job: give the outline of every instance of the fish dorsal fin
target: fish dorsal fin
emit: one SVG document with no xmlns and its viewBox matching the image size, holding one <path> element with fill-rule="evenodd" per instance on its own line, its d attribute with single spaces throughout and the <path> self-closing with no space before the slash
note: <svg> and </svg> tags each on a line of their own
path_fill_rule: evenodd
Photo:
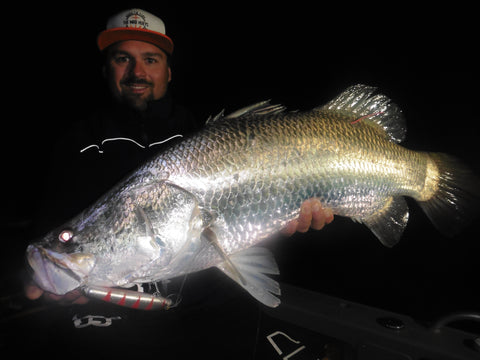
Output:
<svg viewBox="0 0 480 360">
<path fill-rule="evenodd" d="M 210 124 L 220 120 L 229 119 L 234 119 L 249 116 L 261 116 L 277 114 L 281 113 L 285 111 L 286 107 L 282 105 L 271 105 L 269 100 L 265 100 L 245 107 L 237 110 L 225 116 L 223 109 L 220 113 L 213 117 L 209 117 L 206 123 Z"/>
<path fill-rule="evenodd" d="M 320 107 L 315 110 L 342 112 L 351 115 L 356 119 L 379 127 L 385 132 L 390 140 L 399 143 L 404 140 L 406 133 L 406 124 L 401 109 L 386 96 L 382 94 L 375 94 L 377 88 L 361 84 L 350 86 L 350 87 L 326 104 Z"/>
<path fill-rule="evenodd" d="M 227 119 L 232 119 L 247 116 L 261 116 L 282 113 L 286 108 L 282 105 L 271 105 L 269 100 L 265 100 L 240 109 L 224 117 Z"/>
<path fill-rule="evenodd" d="M 217 115 L 213 116 L 209 116 L 205 123 L 206 124 L 210 124 L 215 122 L 219 120 L 224 118 L 224 114 L 225 110 L 223 108 Z"/>
</svg>

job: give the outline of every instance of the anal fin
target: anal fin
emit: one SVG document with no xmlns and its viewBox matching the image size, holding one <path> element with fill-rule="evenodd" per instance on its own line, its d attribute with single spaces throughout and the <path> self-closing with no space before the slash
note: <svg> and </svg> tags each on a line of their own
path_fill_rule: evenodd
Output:
<svg viewBox="0 0 480 360">
<path fill-rule="evenodd" d="M 362 222 L 375 234 L 382 244 L 388 247 L 392 247 L 398 243 L 407 224 L 409 215 L 407 201 L 402 197 L 392 197 L 385 199 L 384 207 L 366 219 L 362 219 Z"/>
<path fill-rule="evenodd" d="M 231 266 L 224 262 L 216 266 L 239 284 L 256 299 L 265 305 L 271 307 L 277 307 L 280 303 L 280 299 L 276 296 L 281 294 L 279 283 L 265 274 L 278 275 L 279 270 L 272 253 L 268 249 L 257 247 L 252 247 L 234 254 L 230 256 L 230 262 L 233 263 L 234 267 L 241 275 L 246 283 L 239 282 L 236 274 L 231 272 Z"/>
</svg>

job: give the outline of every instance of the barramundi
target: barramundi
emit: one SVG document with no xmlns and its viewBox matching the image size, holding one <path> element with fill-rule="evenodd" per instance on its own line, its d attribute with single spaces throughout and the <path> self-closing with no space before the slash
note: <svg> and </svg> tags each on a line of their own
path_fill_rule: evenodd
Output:
<svg viewBox="0 0 480 360">
<path fill-rule="evenodd" d="M 297 216 L 303 200 L 316 197 L 336 215 L 348 217 L 367 226 L 384 245 L 391 247 L 399 241 L 407 224 L 409 212 L 405 196 L 415 199 L 437 228 L 448 234 L 455 233 L 471 219 L 479 195 L 477 178 L 457 160 L 445 154 L 410 150 L 398 144 L 405 138 L 406 129 L 404 117 L 399 107 L 373 87 L 355 84 L 326 104 L 308 111 L 288 111 L 282 106 L 262 102 L 226 115 L 222 113 L 210 119 L 199 132 L 174 144 L 141 166 L 80 214 L 27 249 L 27 257 L 36 283 L 46 291 L 61 295 L 79 288 L 92 295 L 91 289 L 105 289 L 102 294 L 111 294 L 108 289 L 129 287 L 142 283 L 154 283 L 212 267 L 218 267 L 264 305 L 274 307 L 279 304 L 280 285 L 268 275 L 278 274 L 278 268 L 271 252 L 257 245 L 282 229 Z"/>
</svg>

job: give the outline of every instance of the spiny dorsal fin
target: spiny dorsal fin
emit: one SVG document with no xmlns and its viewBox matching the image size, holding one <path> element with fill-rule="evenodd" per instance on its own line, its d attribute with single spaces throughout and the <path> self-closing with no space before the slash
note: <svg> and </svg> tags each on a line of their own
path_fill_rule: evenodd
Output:
<svg viewBox="0 0 480 360">
<path fill-rule="evenodd" d="M 233 112 L 225 116 L 224 115 L 224 110 L 214 117 L 209 117 L 206 123 L 209 124 L 213 123 L 221 119 L 234 119 L 243 117 L 248 116 L 262 116 L 282 113 L 285 111 L 286 107 L 282 105 L 271 105 L 269 100 L 259 102 L 240 109 Z"/>
<path fill-rule="evenodd" d="M 401 109 L 386 96 L 382 94 L 375 94 L 377 88 L 361 84 L 357 84 L 350 87 L 326 104 L 315 109 L 317 110 L 342 112 L 352 115 L 357 119 L 363 118 L 362 121 L 381 127 L 392 141 L 399 143 L 404 140 L 406 133 L 406 124 Z"/>
<path fill-rule="evenodd" d="M 224 109 L 222 109 L 218 114 L 213 117 L 210 115 L 206 121 L 205 125 L 206 124 L 213 123 L 222 118 L 224 118 Z"/>
</svg>

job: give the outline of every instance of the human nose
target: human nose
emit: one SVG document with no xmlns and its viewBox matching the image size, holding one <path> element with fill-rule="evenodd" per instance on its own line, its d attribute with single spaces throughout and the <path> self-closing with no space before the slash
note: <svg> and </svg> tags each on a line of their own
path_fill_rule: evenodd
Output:
<svg viewBox="0 0 480 360">
<path fill-rule="evenodd" d="M 130 63 L 130 67 L 129 72 L 136 77 L 141 78 L 145 77 L 146 74 L 144 64 L 140 61 L 135 60 Z"/>
</svg>

